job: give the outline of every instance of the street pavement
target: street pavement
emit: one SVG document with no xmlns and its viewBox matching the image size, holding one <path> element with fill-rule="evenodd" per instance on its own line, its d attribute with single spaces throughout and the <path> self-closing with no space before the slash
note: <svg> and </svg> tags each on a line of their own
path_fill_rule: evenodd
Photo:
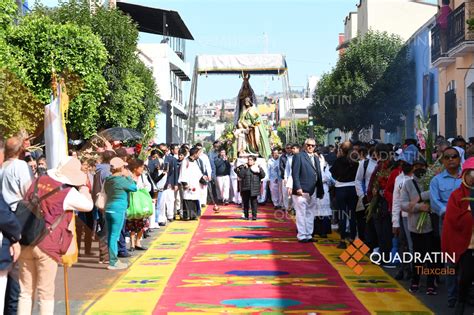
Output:
<svg viewBox="0 0 474 315">
<path fill-rule="evenodd" d="M 96 301 L 103 295 L 104 295 L 115 281 L 127 271 L 110 271 L 106 269 L 107 265 L 98 264 L 98 242 L 93 242 L 93 251 L 96 256 L 90 257 L 79 257 L 79 261 L 73 267 L 68 270 L 69 278 L 69 290 L 70 314 L 82 314 Z M 420 292 L 415 295 L 419 299 L 436 314 L 444 315 L 453 314 L 453 309 L 447 308 L 447 296 L 446 287 L 444 283 L 439 287 L 438 296 L 428 296 L 424 293 L 423 286 L 425 282 L 423 278 L 421 282 L 422 286 Z M 56 288 L 55 293 L 56 303 L 55 314 L 66 314 L 65 308 L 64 269 L 59 267 L 56 279 Z M 146 247 L 161 234 L 164 228 L 155 231 L 150 236 L 142 242 Z M 130 258 L 121 260 L 131 263 L 145 252 L 135 251 Z M 466 310 L 465 314 L 474 314 L 474 306 L 470 305 Z M 408 289 L 410 282 L 406 280 L 399 281 L 404 287 Z M 394 276 L 397 270 L 391 269 L 386 269 L 385 271 Z M 37 309 L 35 309 L 34 314 L 38 314 Z"/>
</svg>

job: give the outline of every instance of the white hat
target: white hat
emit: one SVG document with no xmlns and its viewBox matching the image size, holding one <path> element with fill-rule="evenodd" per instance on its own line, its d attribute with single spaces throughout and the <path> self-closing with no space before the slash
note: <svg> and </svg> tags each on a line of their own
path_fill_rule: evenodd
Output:
<svg viewBox="0 0 474 315">
<path fill-rule="evenodd" d="M 81 171 L 81 162 L 77 158 L 73 157 L 67 157 L 60 162 L 56 168 L 48 170 L 47 173 L 53 179 L 67 185 L 76 186 L 82 186 L 86 184 L 87 180 L 87 175 Z"/>
<path fill-rule="evenodd" d="M 117 169 L 121 167 L 126 166 L 129 164 L 127 163 L 120 158 L 119 157 L 115 157 L 111 159 L 110 164 L 111 165 L 113 169 Z"/>
</svg>

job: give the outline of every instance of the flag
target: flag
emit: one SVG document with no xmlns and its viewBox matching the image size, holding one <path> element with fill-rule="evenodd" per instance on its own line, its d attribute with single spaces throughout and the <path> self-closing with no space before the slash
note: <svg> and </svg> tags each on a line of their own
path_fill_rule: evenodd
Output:
<svg viewBox="0 0 474 315">
<path fill-rule="evenodd" d="M 53 78 L 53 93 L 51 99 L 51 103 L 45 106 L 45 117 L 44 121 L 45 125 L 44 131 L 45 137 L 45 147 L 48 169 L 56 168 L 60 161 L 68 156 L 68 146 L 66 126 L 66 118 L 69 102 L 69 98 L 67 94 L 65 85 L 63 79 L 58 85 L 55 78 Z"/>
</svg>

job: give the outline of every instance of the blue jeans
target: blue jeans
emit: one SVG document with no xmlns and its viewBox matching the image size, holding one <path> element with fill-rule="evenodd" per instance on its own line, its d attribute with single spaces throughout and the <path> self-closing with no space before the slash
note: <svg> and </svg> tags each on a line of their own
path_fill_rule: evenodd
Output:
<svg viewBox="0 0 474 315">
<path fill-rule="evenodd" d="M 128 253 L 126 243 L 126 234 L 127 234 L 125 222 L 126 218 L 126 212 L 124 215 L 124 223 L 121 230 L 119 239 L 118 244 L 118 253 L 121 255 L 127 255 Z"/>
<path fill-rule="evenodd" d="M 118 239 L 119 241 L 121 231 L 124 225 L 124 221 L 125 217 L 123 212 L 116 212 L 112 213 L 106 212 L 106 219 L 108 230 L 108 235 L 109 257 L 110 266 L 114 266 L 118 260 L 117 254 L 118 256 Z"/>
</svg>

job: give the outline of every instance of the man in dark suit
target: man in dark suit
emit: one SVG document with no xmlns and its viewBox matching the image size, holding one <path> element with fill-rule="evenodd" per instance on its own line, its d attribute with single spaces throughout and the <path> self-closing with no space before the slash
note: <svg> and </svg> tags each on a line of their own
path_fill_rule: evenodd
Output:
<svg viewBox="0 0 474 315">
<path fill-rule="evenodd" d="M 314 241 L 312 237 L 314 224 L 314 220 L 317 204 L 317 199 L 322 199 L 324 194 L 321 170 L 318 156 L 315 152 L 316 140 L 309 138 L 305 142 L 305 147 L 303 151 L 293 157 L 292 168 L 292 194 L 293 202 L 296 212 L 296 220 L 298 233 L 297 237 L 299 242 L 305 243 Z"/>
<path fill-rule="evenodd" d="M 175 202 L 175 193 L 178 189 L 178 178 L 179 174 L 177 172 L 177 160 L 170 152 L 168 144 L 161 143 L 158 148 L 165 154 L 164 159 L 165 167 L 167 170 L 167 179 L 163 191 L 164 213 L 169 222 L 173 221 L 176 215 Z"/>
</svg>

